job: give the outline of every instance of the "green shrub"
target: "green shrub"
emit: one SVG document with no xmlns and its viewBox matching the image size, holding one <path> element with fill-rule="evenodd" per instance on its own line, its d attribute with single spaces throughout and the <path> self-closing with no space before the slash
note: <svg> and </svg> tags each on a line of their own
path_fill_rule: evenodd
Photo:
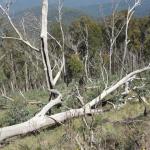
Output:
<svg viewBox="0 0 150 150">
<path fill-rule="evenodd" d="M 6 118 L 5 122 L 7 125 L 11 125 L 19 123 L 25 121 L 29 118 L 29 112 L 24 101 L 20 100 L 15 100 L 14 102 L 10 103 L 8 111 L 6 113 L 5 119 Z"/>
<path fill-rule="evenodd" d="M 70 58 L 68 62 L 68 67 L 71 74 L 74 78 L 78 78 L 82 76 L 81 75 L 83 74 L 83 69 L 84 67 L 82 62 L 79 57 L 79 55 L 75 54 L 73 54 Z"/>
</svg>

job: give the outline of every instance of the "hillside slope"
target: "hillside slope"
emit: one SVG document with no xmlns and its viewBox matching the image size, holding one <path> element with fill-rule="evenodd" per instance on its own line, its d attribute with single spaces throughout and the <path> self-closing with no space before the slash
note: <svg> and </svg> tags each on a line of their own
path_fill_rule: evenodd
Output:
<svg viewBox="0 0 150 150">
<path fill-rule="evenodd" d="M 67 24 L 71 22 L 77 18 L 79 18 L 81 16 L 85 16 L 86 14 L 87 13 L 83 12 L 80 10 L 72 8 L 64 7 L 63 10 L 63 21 L 66 25 Z M 27 14 L 31 14 L 37 17 L 40 17 L 41 15 L 41 8 L 38 6 L 33 8 L 29 9 L 24 10 L 26 11 L 22 11 L 20 12 L 15 14 L 15 18 L 18 20 Z M 50 5 L 49 8 L 49 14 L 48 16 L 49 20 L 53 21 L 57 21 L 56 20 L 58 17 L 58 13 L 57 6 L 55 5 Z"/>
<path fill-rule="evenodd" d="M 14 2 L 12 6 L 11 4 L 11 9 L 13 13 L 17 13 L 24 10 L 29 9 L 33 8 L 31 7 L 36 7 L 41 5 L 41 0 L 13 0 Z M 103 3 L 109 2 L 112 0 L 64 0 L 64 7 L 79 8 L 77 7 L 84 6 L 95 5 L 100 3 L 104 4 Z M 58 4 L 58 0 L 49 0 L 49 5 Z M 0 0 L 0 4 L 5 5 L 5 3 L 8 1 L 4 0 Z"/>
<path fill-rule="evenodd" d="M 112 7 L 112 3 L 110 2 L 106 3 L 101 3 L 100 5 L 96 5 L 82 6 L 78 9 L 81 10 L 87 14 L 94 17 L 101 17 L 102 15 L 107 16 L 111 14 L 113 10 Z M 150 0 L 146 0 L 142 1 L 142 2 L 141 6 L 137 7 L 135 13 L 136 16 L 146 16 L 150 15 Z M 120 1 L 122 2 L 118 3 L 118 7 L 117 9 L 118 11 L 123 10 L 128 8 L 128 6 L 126 2 L 124 1 Z"/>
<path fill-rule="evenodd" d="M 65 23 L 69 23 L 73 21 L 75 19 L 80 17 L 81 16 L 86 16 L 84 15 L 90 16 L 94 18 L 98 18 L 103 16 L 107 16 L 111 14 L 113 10 L 112 8 L 112 4 L 109 2 L 110 3 L 106 3 L 107 1 L 101 5 L 97 4 L 91 5 L 93 4 L 88 2 L 86 5 L 81 4 L 80 7 L 76 6 L 80 3 L 78 3 L 75 5 L 71 5 L 75 3 L 73 3 L 68 1 L 65 1 L 65 4 L 63 10 L 63 20 Z M 146 1 L 143 1 L 142 5 L 136 8 L 135 15 L 140 17 L 144 16 L 148 16 L 150 13 L 150 1 L 148 0 L 144 0 Z M 24 16 L 27 13 L 31 13 L 38 17 L 41 15 L 41 8 L 40 6 L 36 6 L 36 7 L 29 8 L 24 10 L 17 13 L 15 13 L 15 17 L 19 18 Z M 51 2 L 49 6 L 49 19 L 52 21 L 56 20 L 56 19 L 58 16 L 58 12 L 57 7 L 59 7 L 55 4 L 54 4 Z M 128 8 L 127 4 L 125 2 L 121 1 L 118 6 L 118 9 L 116 10 L 120 11 Z M 96 3 L 96 1 L 94 2 Z M 88 4 L 90 5 L 87 5 Z"/>
</svg>

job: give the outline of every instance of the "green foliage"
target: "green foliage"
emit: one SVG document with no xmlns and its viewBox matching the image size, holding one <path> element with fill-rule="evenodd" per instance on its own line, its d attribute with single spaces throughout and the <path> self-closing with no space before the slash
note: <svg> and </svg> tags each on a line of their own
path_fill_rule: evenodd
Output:
<svg viewBox="0 0 150 150">
<path fill-rule="evenodd" d="M 0 84 L 4 83 L 7 79 L 7 77 L 5 75 L 4 70 L 0 70 Z"/>
<path fill-rule="evenodd" d="M 84 49 L 82 48 L 84 47 L 86 48 L 86 46 L 83 46 L 83 44 L 85 45 L 84 41 L 85 42 L 87 42 L 82 40 L 86 40 L 87 37 L 89 47 L 88 48 L 89 48 L 89 52 L 91 56 L 94 55 L 97 50 L 102 44 L 102 40 L 101 25 L 97 22 L 88 17 L 84 16 L 83 16 L 81 17 L 72 23 L 70 27 L 69 28 L 69 33 L 71 36 L 74 44 L 76 44 L 81 41 L 83 41 L 82 45 L 81 44 L 79 47 L 79 51 L 81 51 L 81 54 L 86 54 L 85 53 L 86 49 Z M 83 56 L 85 55 L 83 55 L 81 55 Z"/>
<path fill-rule="evenodd" d="M 150 57 L 149 48 L 150 48 L 149 44 L 150 40 L 150 30 L 148 25 L 150 22 L 150 18 L 148 17 L 144 17 L 142 18 L 135 18 L 131 20 L 129 27 L 129 37 L 130 41 L 129 45 L 129 49 L 136 54 L 138 54 L 142 53 L 142 56 L 146 58 L 147 61 Z"/>
<path fill-rule="evenodd" d="M 17 100 L 13 101 L 11 104 L 10 102 L 9 108 L 6 114 L 5 119 L 6 117 L 5 123 L 8 125 L 12 125 L 22 122 L 26 121 L 29 117 L 29 112 L 24 101 L 20 100 Z"/>
<path fill-rule="evenodd" d="M 141 36 L 140 25 L 139 27 L 140 24 L 138 20 L 135 19 L 131 21 L 129 31 L 129 38 L 130 40 L 131 38 L 130 43 L 129 45 L 131 50 L 135 52 L 139 52 L 141 47 Z"/>
<path fill-rule="evenodd" d="M 144 49 L 145 55 L 144 53 L 145 58 L 149 59 L 150 57 L 150 29 L 149 27 L 146 31 L 146 35 L 144 43 L 144 48 L 145 50 Z"/>
<path fill-rule="evenodd" d="M 84 67 L 82 62 L 77 54 L 74 54 L 73 56 L 72 54 L 68 62 L 68 68 L 70 73 L 73 77 L 78 78 L 82 76 Z"/>
</svg>

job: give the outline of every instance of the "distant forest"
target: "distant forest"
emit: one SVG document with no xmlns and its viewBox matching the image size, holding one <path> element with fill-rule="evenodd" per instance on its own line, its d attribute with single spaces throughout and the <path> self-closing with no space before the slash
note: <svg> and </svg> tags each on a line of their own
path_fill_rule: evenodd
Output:
<svg viewBox="0 0 150 150">
<path fill-rule="evenodd" d="M 84 76 L 84 65 L 85 57 L 87 53 L 87 49 L 89 50 L 88 59 L 89 57 L 88 69 L 89 73 L 92 78 L 97 78 L 100 76 L 99 63 L 99 55 L 101 50 L 103 64 L 108 70 L 109 66 L 109 53 L 111 41 L 110 40 L 112 32 L 112 15 L 98 21 L 87 16 L 76 16 L 76 19 L 72 18 L 69 18 L 70 13 L 66 14 L 66 19 L 74 19 L 68 24 L 64 23 L 63 26 L 65 37 L 65 55 L 66 59 L 67 79 L 68 85 L 73 79 L 78 80 Z M 30 48 L 20 42 L 13 40 L 2 40 L 1 38 L 0 45 L 1 50 L 0 54 L 2 57 L 0 60 L 1 62 L 0 77 L 1 90 L 8 91 L 16 89 L 20 89 L 25 90 L 43 87 L 45 83 L 44 73 L 42 69 L 42 63 L 38 55 L 34 55 L 34 53 L 29 54 L 30 52 Z M 129 25 L 129 38 L 130 40 L 128 50 L 128 55 L 126 61 L 127 68 L 126 73 L 134 70 L 138 67 L 142 65 L 146 65 L 150 57 L 150 25 L 150 16 L 145 17 L 134 17 L 131 21 Z M 114 16 L 115 22 L 114 26 L 115 34 L 122 30 L 117 39 L 114 45 L 114 52 L 112 58 L 112 68 L 111 72 L 115 75 L 115 74 L 119 73 L 121 66 L 121 57 L 123 53 L 125 34 L 125 28 L 121 29 L 125 22 L 127 11 L 119 11 Z M 40 41 L 39 36 L 39 27 L 40 25 L 35 16 L 31 13 L 27 13 L 24 17 L 24 21 L 26 22 L 25 27 L 27 31 L 27 36 L 34 44 L 34 41 Z M 0 25 L 0 30 L 3 35 L 8 36 L 17 36 L 8 22 L 7 18 L 1 18 Z M 60 23 L 52 21 L 54 22 L 49 22 L 49 31 L 58 41 L 62 42 L 61 34 L 59 24 Z M 52 44 L 49 45 L 49 50 L 53 52 L 57 55 L 59 55 L 60 49 L 57 44 L 56 41 L 49 37 L 48 42 Z M 17 26 L 22 30 L 23 30 L 20 23 Z M 88 40 L 88 44 L 87 46 L 86 40 Z M 22 50 L 26 48 L 26 51 Z"/>
</svg>

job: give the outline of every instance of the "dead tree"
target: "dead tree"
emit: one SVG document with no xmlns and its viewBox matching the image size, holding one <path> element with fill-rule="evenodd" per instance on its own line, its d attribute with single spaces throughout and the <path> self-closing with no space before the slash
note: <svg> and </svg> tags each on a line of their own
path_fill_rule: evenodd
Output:
<svg viewBox="0 0 150 150">
<path fill-rule="evenodd" d="M 141 6 L 141 1 L 143 0 L 135 0 L 135 1 L 132 7 L 129 6 L 127 13 L 126 19 L 125 32 L 125 37 L 124 52 L 122 62 L 121 74 L 121 78 L 123 75 L 124 69 L 125 65 L 124 67 L 125 63 L 126 57 L 128 50 L 128 46 L 130 42 L 129 38 L 128 37 L 129 24 L 135 12 L 135 8 L 139 6 L 140 4 Z"/>
</svg>

